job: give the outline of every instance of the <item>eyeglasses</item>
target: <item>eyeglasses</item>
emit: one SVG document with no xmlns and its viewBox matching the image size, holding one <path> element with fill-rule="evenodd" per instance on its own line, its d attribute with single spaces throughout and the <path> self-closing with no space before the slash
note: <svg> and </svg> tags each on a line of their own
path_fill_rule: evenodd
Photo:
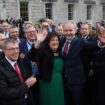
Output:
<svg viewBox="0 0 105 105">
<path fill-rule="evenodd" d="M 5 50 L 8 50 L 14 52 L 15 51 L 19 51 L 19 50 L 18 46 L 17 48 L 9 48 Z"/>
<path fill-rule="evenodd" d="M 25 32 L 28 33 L 35 33 L 37 31 L 27 31 L 29 32 Z"/>
</svg>

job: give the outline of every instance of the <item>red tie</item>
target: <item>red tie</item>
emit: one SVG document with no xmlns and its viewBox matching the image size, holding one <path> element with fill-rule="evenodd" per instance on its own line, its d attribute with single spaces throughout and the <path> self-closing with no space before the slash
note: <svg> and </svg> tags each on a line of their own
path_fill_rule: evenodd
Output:
<svg viewBox="0 0 105 105">
<path fill-rule="evenodd" d="M 22 84 L 24 81 L 20 71 L 17 64 L 15 62 L 14 66 L 15 70 L 17 73 L 21 81 Z M 25 100 L 27 97 L 27 93 L 25 93 Z"/>
<path fill-rule="evenodd" d="M 66 41 L 63 52 L 64 55 L 67 55 L 68 53 L 69 47 L 69 43 L 71 42 L 67 41 Z"/>
<path fill-rule="evenodd" d="M 15 62 L 14 66 L 15 70 L 17 73 L 21 81 L 22 84 L 24 81 L 20 71 L 17 64 Z"/>
</svg>

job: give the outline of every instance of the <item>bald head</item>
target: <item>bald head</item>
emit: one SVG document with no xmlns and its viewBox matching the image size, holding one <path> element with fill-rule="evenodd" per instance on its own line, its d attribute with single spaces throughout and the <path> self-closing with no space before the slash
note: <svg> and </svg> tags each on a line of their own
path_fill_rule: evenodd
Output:
<svg viewBox="0 0 105 105">
<path fill-rule="evenodd" d="M 63 27 L 64 31 L 64 34 L 67 39 L 71 39 L 74 35 L 75 37 L 75 34 L 77 30 L 76 24 L 71 22 L 67 23 L 65 23 Z"/>
</svg>

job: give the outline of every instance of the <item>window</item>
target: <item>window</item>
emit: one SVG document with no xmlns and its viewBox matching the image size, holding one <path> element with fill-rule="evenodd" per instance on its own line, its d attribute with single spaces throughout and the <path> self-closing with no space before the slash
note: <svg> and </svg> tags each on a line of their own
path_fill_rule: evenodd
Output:
<svg viewBox="0 0 105 105">
<path fill-rule="evenodd" d="M 105 19 L 105 4 L 103 7 L 103 19 Z"/>
<path fill-rule="evenodd" d="M 90 20 L 91 18 L 92 6 L 93 5 L 87 5 L 87 20 Z"/>
<path fill-rule="evenodd" d="M 52 19 L 52 5 L 54 4 L 50 3 L 46 3 L 45 5 L 46 11 L 46 18 Z"/>
<path fill-rule="evenodd" d="M 68 20 L 73 20 L 73 11 L 74 5 L 72 4 L 68 4 Z"/>
<path fill-rule="evenodd" d="M 20 1 L 20 16 L 26 21 L 28 21 L 28 2 L 22 1 Z"/>
</svg>

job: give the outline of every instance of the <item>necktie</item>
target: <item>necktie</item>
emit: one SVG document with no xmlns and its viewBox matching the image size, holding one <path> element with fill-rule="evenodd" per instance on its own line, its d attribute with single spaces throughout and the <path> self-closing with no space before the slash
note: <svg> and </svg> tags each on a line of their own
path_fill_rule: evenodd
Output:
<svg viewBox="0 0 105 105">
<path fill-rule="evenodd" d="M 69 47 L 69 43 L 71 42 L 67 41 L 66 41 L 63 52 L 63 55 L 67 55 L 68 53 Z"/>
<path fill-rule="evenodd" d="M 19 69 L 17 64 L 15 62 L 14 66 L 15 70 L 19 77 L 22 84 L 24 82 L 23 78 Z M 25 99 L 27 99 L 27 93 L 25 93 Z"/>
<path fill-rule="evenodd" d="M 24 82 L 23 78 L 19 69 L 17 64 L 15 62 L 14 66 L 15 70 L 19 77 L 22 84 Z"/>
</svg>

